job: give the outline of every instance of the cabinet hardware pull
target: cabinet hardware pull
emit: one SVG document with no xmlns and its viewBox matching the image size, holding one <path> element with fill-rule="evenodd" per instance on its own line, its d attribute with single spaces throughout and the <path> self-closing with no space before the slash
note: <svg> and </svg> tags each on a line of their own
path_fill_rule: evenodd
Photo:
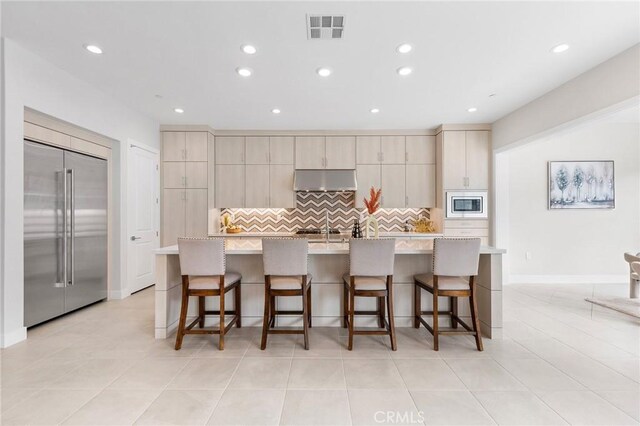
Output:
<svg viewBox="0 0 640 426">
<path fill-rule="evenodd" d="M 405 207 L 408 207 L 409 203 L 408 200 L 408 196 L 405 196 Z"/>
<path fill-rule="evenodd" d="M 409 159 L 408 159 L 409 157 L 408 152 L 405 152 L 405 162 L 408 163 Z"/>
<path fill-rule="evenodd" d="M 186 159 L 186 149 L 182 149 L 184 150 L 181 150 L 182 154 L 182 159 Z"/>
<path fill-rule="evenodd" d="M 182 178 L 182 186 L 185 187 L 186 187 L 186 178 L 184 175 Z"/>
</svg>

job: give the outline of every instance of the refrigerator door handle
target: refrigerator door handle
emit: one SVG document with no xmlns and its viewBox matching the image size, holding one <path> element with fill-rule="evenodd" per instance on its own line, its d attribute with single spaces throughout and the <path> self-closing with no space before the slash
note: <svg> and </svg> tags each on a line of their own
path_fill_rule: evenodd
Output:
<svg viewBox="0 0 640 426">
<path fill-rule="evenodd" d="M 69 276 L 68 285 L 73 285 L 75 280 L 74 278 L 75 264 L 74 260 L 75 256 L 75 179 L 73 169 L 68 169 L 70 177 L 70 195 L 69 199 L 70 229 L 70 255 Z"/>
<path fill-rule="evenodd" d="M 64 167 L 62 172 L 63 178 L 63 245 L 63 254 L 62 258 L 63 266 L 62 270 L 63 276 L 62 287 L 66 287 L 68 282 L 68 207 L 67 203 L 68 199 L 68 169 Z"/>
</svg>

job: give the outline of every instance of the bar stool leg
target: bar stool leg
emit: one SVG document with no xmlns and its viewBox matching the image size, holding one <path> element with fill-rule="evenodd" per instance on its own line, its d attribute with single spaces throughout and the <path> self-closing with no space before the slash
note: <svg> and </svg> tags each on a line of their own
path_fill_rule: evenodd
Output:
<svg viewBox="0 0 640 426">
<path fill-rule="evenodd" d="M 236 317 L 237 317 L 236 326 L 237 328 L 241 328 L 241 281 L 239 281 L 234 291 L 234 297 Z"/>
<path fill-rule="evenodd" d="M 311 310 L 312 304 L 312 289 L 310 285 L 308 285 L 307 307 L 308 323 L 309 328 L 313 327 L 312 326 L 312 308 Z"/>
<path fill-rule="evenodd" d="M 306 278 L 303 278 L 302 289 L 302 293 L 303 323 L 304 345 L 304 349 L 307 350 L 309 349 L 308 334 L 308 325 L 309 321 L 308 314 L 308 289 L 306 282 Z"/>
<path fill-rule="evenodd" d="M 458 299 L 459 298 L 451 296 L 453 297 L 450 297 L 450 310 L 452 314 L 451 319 L 451 325 L 452 329 L 457 329 L 458 325 L 457 320 L 453 319 L 455 315 L 457 318 L 458 306 Z"/>
<path fill-rule="evenodd" d="M 385 328 L 385 298 L 383 297 L 379 297 L 378 296 L 377 301 L 378 322 L 380 328 Z"/>
<path fill-rule="evenodd" d="M 437 351 L 439 350 L 438 339 L 438 298 L 437 291 L 438 290 L 434 289 L 433 296 L 433 326 L 434 346 L 434 350 Z"/>
<path fill-rule="evenodd" d="M 349 300 L 347 284 L 343 283 L 343 328 L 347 328 L 348 326 L 348 298 Z"/>
<path fill-rule="evenodd" d="M 483 351 L 483 347 L 480 328 L 479 319 L 477 314 L 476 291 L 476 287 L 472 277 L 470 280 L 471 293 L 470 298 L 470 307 L 473 324 L 473 328 L 475 333 L 476 346 L 479 351 Z"/>
<path fill-rule="evenodd" d="M 271 306 L 270 307 L 270 317 L 269 326 L 271 327 L 275 327 L 276 315 L 276 298 L 275 296 L 271 296 L 270 301 Z"/>
<path fill-rule="evenodd" d="M 265 286 L 264 312 L 262 333 L 261 346 L 261 350 L 264 350 L 266 348 L 268 331 L 270 319 L 270 299 L 268 277 Z"/>
<path fill-rule="evenodd" d="M 182 293 L 181 310 L 179 324 L 177 333 L 175 346 L 175 350 L 180 350 L 182 343 L 184 335 L 184 331 L 185 327 L 188 308 L 188 302 L 189 298 L 188 293 L 188 278 L 184 276 L 182 278 Z"/>
<path fill-rule="evenodd" d="M 414 327 L 419 330 L 420 325 L 420 321 L 419 319 L 421 315 L 422 310 L 421 305 L 421 290 L 419 286 L 414 283 Z"/>
<path fill-rule="evenodd" d="M 391 346 L 392 352 L 397 350 L 395 330 L 394 315 L 393 308 L 394 310 L 393 303 L 393 299 L 392 278 L 388 276 L 387 281 L 387 304 L 389 320 L 389 327 Z"/>
<path fill-rule="evenodd" d="M 198 297 L 199 311 L 199 328 L 203 328 L 205 324 L 205 298 L 204 296 L 200 296 Z"/>
<path fill-rule="evenodd" d="M 351 281 L 349 291 L 349 319 L 348 324 L 349 328 L 348 349 L 350 352 L 353 347 L 354 326 L 355 312 L 355 292 L 354 277 L 351 277 L 350 280 Z"/>
<path fill-rule="evenodd" d="M 222 278 L 221 281 L 220 302 L 220 321 L 219 350 L 224 350 L 225 323 L 225 293 L 223 287 L 224 283 Z"/>
</svg>

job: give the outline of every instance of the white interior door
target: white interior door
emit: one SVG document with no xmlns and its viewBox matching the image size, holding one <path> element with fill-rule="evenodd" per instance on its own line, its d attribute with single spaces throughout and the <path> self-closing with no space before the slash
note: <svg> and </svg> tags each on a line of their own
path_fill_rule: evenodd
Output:
<svg viewBox="0 0 640 426">
<path fill-rule="evenodd" d="M 159 247 L 159 153 L 150 148 L 143 147 L 137 144 L 130 144 L 128 162 L 128 179 L 127 183 L 128 193 L 128 257 L 128 288 L 132 293 L 153 285 L 155 281 L 155 257 L 153 250 Z"/>
</svg>

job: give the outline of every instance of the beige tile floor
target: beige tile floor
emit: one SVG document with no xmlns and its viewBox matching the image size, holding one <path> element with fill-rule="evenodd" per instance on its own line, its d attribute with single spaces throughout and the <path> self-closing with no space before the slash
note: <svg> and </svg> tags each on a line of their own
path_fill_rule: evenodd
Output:
<svg viewBox="0 0 640 426">
<path fill-rule="evenodd" d="M 345 351 L 344 329 L 313 328 L 310 351 L 303 351 L 299 337 L 271 336 L 267 352 L 259 351 L 258 328 L 234 329 L 227 339 L 225 352 L 218 351 L 216 336 L 186 336 L 181 352 L 172 350 L 173 339 L 158 341 L 153 338 L 153 289 L 149 289 L 124 300 L 102 303 L 30 330 L 28 340 L 1 352 L 1 424 L 55 424 L 110 425 L 149 424 L 286 425 L 466 424 L 638 424 L 640 420 L 640 322 L 583 301 L 587 295 L 625 295 L 626 285 L 514 285 L 504 288 L 504 340 L 484 340 L 485 352 L 476 352 L 471 337 L 442 337 L 440 352 L 432 351 L 431 338 L 425 330 L 398 329 L 398 352 L 390 352 L 386 338 L 356 336 L 354 352 Z"/>
</svg>

